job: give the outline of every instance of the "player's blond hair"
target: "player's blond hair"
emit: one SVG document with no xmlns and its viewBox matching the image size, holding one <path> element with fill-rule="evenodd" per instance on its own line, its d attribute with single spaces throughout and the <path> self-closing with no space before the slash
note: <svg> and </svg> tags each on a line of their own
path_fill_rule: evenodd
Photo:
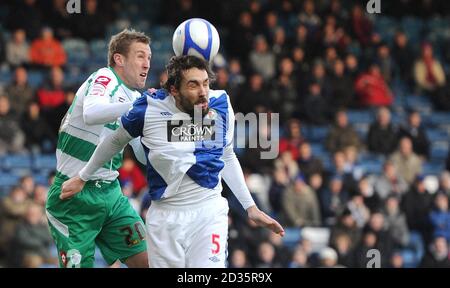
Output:
<svg viewBox="0 0 450 288">
<path fill-rule="evenodd" d="M 144 33 L 136 31 L 133 29 L 125 29 L 117 34 L 113 35 L 109 43 L 108 54 L 108 66 L 113 67 L 116 65 L 114 58 L 114 54 L 118 53 L 122 55 L 127 56 L 130 47 L 133 42 L 137 42 L 146 44 L 150 45 L 150 37 L 146 36 Z"/>
</svg>

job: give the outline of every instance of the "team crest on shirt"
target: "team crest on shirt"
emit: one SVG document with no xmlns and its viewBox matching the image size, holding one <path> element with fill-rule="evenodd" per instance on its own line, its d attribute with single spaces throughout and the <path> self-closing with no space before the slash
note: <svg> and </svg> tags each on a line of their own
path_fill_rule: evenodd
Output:
<svg viewBox="0 0 450 288">
<path fill-rule="evenodd" d="M 207 120 L 215 120 L 217 119 L 217 115 L 218 115 L 216 111 L 214 109 L 210 108 L 207 114 L 208 115 L 205 115 L 204 119 Z"/>
</svg>

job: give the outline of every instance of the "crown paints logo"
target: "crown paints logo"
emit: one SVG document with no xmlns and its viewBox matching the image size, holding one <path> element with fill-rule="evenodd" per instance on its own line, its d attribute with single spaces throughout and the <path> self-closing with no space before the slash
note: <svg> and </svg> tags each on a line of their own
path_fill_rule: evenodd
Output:
<svg viewBox="0 0 450 288">
<path fill-rule="evenodd" d="M 168 142 L 195 142 L 200 141 L 215 140 L 215 136 L 214 121 L 211 121 L 211 125 L 207 125 L 200 123 L 194 123 L 190 121 L 181 121 L 172 120 L 167 122 Z"/>
</svg>

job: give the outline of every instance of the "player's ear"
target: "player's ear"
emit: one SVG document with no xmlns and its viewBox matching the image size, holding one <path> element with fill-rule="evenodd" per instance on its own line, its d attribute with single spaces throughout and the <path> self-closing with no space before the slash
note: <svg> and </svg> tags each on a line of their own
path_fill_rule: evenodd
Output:
<svg viewBox="0 0 450 288">
<path fill-rule="evenodd" d="M 115 53 L 113 57 L 114 57 L 114 60 L 117 66 L 123 67 L 124 65 L 124 59 L 122 55 L 118 53 Z"/>
<path fill-rule="evenodd" d="M 175 87 L 176 86 L 171 85 L 169 89 L 169 93 L 174 96 L 177 97 L 179 96 L 179 92 L 178 91 Z"/>
</svg>

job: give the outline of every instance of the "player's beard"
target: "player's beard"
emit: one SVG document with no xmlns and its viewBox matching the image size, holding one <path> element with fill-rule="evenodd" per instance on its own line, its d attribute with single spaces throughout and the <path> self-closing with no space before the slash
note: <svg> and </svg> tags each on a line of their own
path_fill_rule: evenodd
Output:
<svg viewBox="0 0 450 288">
<path fill-rule="evenodd" d="M 198 101 L 194 104 L 184 97 L 180 97 L 180 106 L 183 108 L 184 112 L 188 113 L 191 117 L 193 120 L 194 118 L 195 111 L 199 111 L 200 108 L 202 103 L 208 100 L 200 100 Z M 205 108 L 207 109 L 202 109 L 201 114 L 202 112 L 202 119 L 209 111 L 209 107 Z M 196 106 L 197 104 L 197 108 Z"/>
</svg>

